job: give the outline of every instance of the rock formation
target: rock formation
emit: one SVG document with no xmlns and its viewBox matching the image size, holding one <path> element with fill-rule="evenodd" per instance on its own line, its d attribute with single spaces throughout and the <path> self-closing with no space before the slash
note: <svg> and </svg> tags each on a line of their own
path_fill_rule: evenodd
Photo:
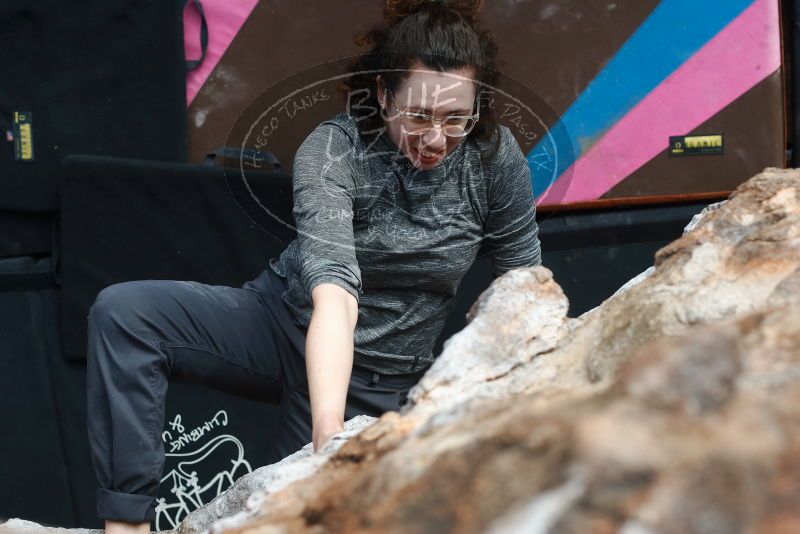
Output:
<svg viewBox="0 0 800 534">
<path fill-rule="evenodd" d="M 577 318 L 567 318 L 567 299 L 546 267 L 515 269 L 496 280 L 471 308 L 466 328 L 448 340 L 434 365 L 409 394 L 409 403 L 400 411 L 348 423 L 348 430 L 319 457 L 306 451 L 243 477 L 234 488 L 188 518 L 178 532 L 292 533 L 297 532 L 478 532 L 767 533 L 800 532 L 800 171 L 767 169 L 737 189 L 727 201 L 710 206 L 690 224 L 682 237 L 657 252 L 654 265 L 596 308 Z"/>
</svg>

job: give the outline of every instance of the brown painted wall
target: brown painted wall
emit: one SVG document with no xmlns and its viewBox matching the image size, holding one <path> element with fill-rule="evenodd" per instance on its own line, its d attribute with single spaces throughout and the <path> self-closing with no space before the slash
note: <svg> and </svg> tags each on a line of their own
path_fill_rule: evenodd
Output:
<svg viewBox="0 0 800 534">
<path fill-rule="evenodd" d="M 781 73 L 777 72 L 753 88 L 716 115 L 691 132 L 675 132 L 675 135 L 714 133 L 724 133 L 725 154 L 681 157 L 670 157 L 666 149 L 605 194 L 602 198 L 613 198 L 648 195 L 667 195 L 711 191 L 729 191 L 768 166 L 783 166 L 785 151 Z M 663 143 L 668 146 L 668 138 Z"/>
<path fill-rule="evenodd" d="M 314 65 L 357 54 L 362 51 L 353 42 L 354 35 L 380 23 L 383 2 L 379 0 L 270 0 L 259 3 L 189 108 L 189 160 L 197 163 L 211 150 L 224 144 L 237 116 L 255 98 L 270 86 Z M 500 70 L 535 92 L 558 114 L 563 113 L 656 5 L 658 0 L 574 0 L 542 1 L 489 0 L 483 15 L 484 25 L 495 32 L 498 41 Z M 284 131 L 270 148 L 288 167 L 298 144 L 310 132 L 296 123 L 297 132 Z M 317 124 L 343 108 L 339 101 L 331 101 L 315 107 L 309 125 Z"/>
<path fill-rule="evenodd" d="M 249 104 L 273 84 L 287 80 L 281 89 L 268 94 L 285 94 L 324 75 L 319 69 L 297 78 L 297 73 L 323 63 L 361 53 L 352 40 L 355 35 L 381 21 L 382 0 L 261 0 L 188 110 L 189 160 L 197 163 L 212 149 L 225 144 L 238 116 Z M 656 6 L 656 0 L 488 0 L 483 17 L 486 26 L 496 32 L 500 53 L 500 71 L 539 95 L 552 110 L 551 117 L 562 114 Z M 689 194 L 730 189 L 765 166 L 783 166 L 784 157 L 784 132 L 783 87 L 780 73 L 774 74 L 693 132 L 675 132 L 676 136 L 690 133 L 723 132 L 726 137 L 726 155 L 670 158 L 665 151 L 603 196 L 607 199 L 653 195 Z M 320 101 L 283 124 L 266 148 L 276 154 L 290 172 L 295 149 L 316 124 L 344 109 L 331 84 L 323 86 L 331 98 Z M 333 76 L 343 68 L 343 62 L 330 65 L 323 73 Z M 531 143 L 519 138 L 524 151 L 531 148 Z M 238 124 L 237 139 L 241 138 L 243 125 Z"/>
</svg>

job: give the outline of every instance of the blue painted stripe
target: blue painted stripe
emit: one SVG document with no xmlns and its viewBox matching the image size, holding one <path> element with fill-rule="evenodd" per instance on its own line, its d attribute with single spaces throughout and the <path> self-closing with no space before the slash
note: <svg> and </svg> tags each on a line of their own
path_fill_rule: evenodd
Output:
<svg viewBox="0 0 800 534">
<path fill-rule="evenodd" d="M 754 0 L 663 0 L 631 36 L 597 76 L 573 103 L 558 123 L 551 127 L 552 138 L 545 138 L 528 154 L 535 196 L 539 195 L 616 122 L 751 4 Z"/>
</svg>

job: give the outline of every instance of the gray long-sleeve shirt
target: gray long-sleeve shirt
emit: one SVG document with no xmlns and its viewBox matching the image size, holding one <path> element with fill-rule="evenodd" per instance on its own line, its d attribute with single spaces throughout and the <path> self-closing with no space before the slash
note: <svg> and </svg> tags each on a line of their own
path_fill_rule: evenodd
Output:
<svg viewBox="0 0 800 534">
<path fill-rule="evenodd" d="M 354 335 L 354 363 L 385 374 L 411 373 L 430 366 L 434 357 L 432 349 L 443 328 L 460 281 L 475 260 L 483 241 L 491 253 L 495 277 L 516 267 L 541 264 L 540 249 L 528 162 L 507 126 L 500 126 L 500 147 L 485 169 L 481 163 L 477 141 L 466 138 L 431 171 L 417 170 L 385 133 L 364 141 L 358 134 L 355 119 L 343 112 L 317 126 L 298 148 L 293 165 L 294 214 L 298 235 L 277 258 L 270 258 L 269 267 L 288 280 L 288 288 L 281 296 L 300 324 L 307 328 L 312 311 L 311 289 L 321 283 L 336 283 L 358 299 L 358 320 Z"/>
</svg>

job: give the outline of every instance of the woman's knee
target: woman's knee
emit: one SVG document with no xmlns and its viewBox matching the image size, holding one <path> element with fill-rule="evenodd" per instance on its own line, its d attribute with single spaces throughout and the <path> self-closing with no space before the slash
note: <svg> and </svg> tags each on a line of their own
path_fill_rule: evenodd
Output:
<svg viewBox="0 0 800 534">
<path fill-rule="evenodd" d="M 152 307 L 154 297 L 152 289 L 153 283 L 158 281 L 144 280 L 129 281 L 113 284 L 100 291 L 91 306 L 87 317 L 90 329 L 105 329 L 123 325 L 130 325 L 135 322 L 141 322 L 142 318 L 146 316 L 148 307 Z"/>
</svg>

